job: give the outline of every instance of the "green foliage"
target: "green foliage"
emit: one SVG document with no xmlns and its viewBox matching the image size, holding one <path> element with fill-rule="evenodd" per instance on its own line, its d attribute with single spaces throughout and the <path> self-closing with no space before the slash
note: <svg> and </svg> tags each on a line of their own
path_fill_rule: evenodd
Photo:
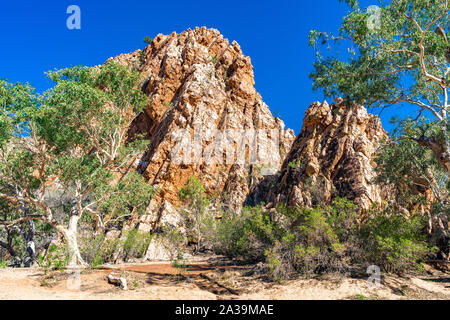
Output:
<svg viewBox="0 0 450 320">
<path fill-rule="evenodd" d="M 118 238 L 114 238 L 106 239 L 105 234 L 95 234 L 81 239 L 80 247 L 80 251 L 85 262 L 86 262 L 93 267 L 97 267 L 106 263 L 114 263 L 119 255 L 126 261 L 132 259 L 138 259 L 143 257 L 147 249 L 152 238 L 152 234 L 140 232 L 136 229 L 132 230 L 126 231 Z"/>
<path fill-rule="evenodd" d="M 366 300 L 366 297 L 362 294 L 358 294 L 354 296 L 354 299 L 357 300 Z"/>
<path fill-rule="evenodd" d="M 214 251 L 220 254 L 223 254 L 231 258 L 242 258 L 249 261 L 258 261 L 264 259 L 265 248 L 272 245 L 282 230 L 277 229 L 271 217 L 260 205 L 256 207 L 244 207 L 241 214 L 237 214 L 229 212 L 224 212 L 220 222 L 212 218 L 205 229 L 206 241 L 212 245 Z"/>
<path fill-rule="evenodd" d="M 179 269 L 183 269 L 184 270 L 189 268 L 189 267 L 186 263 L 185 259 L 184 259 L 182 251 L 178 251 L 176 257 L 172 262 L 172 264 L 175 268 Z"/>
<path fill-rule="evenodd" d="M 1 141 L 5 142 L 9 138 L 8 134 L 13 131 L 17 134 L 21 134 L 27 131 L 29 127 L 24 121 L 28 118 L 35 108 L 38 102 L 35 90 L 31 85 L 18 82 L 14 84 L 9 83 L 4 80 L 0 79 L 0 124 L 2 136 Z"/>
<path fill-rule="evenodd" d="M 449 192 L 448 185 L 448 174 L 437 162 L 432 152 L 427 148 L 421 146 L 414 141 L 413 137 L 423 130 L 430 132 L 434 131 L 433 135 L 439 138 L 439 127 L 435 122 L 422 118 L 416 121 L 409 119 L 394 122 L 397 126 L 391 141 L 382 145 L 376 158 L 377 182 L 388 186 L 394 193 L 394 200 L 391 206 L 404 210 L 415 211 L 415 208 L 426 208 L 429 218 L 429 225 L 426 230 L 430 233 L 430 243 L 438 246 L 444 258 L 448 255 L 449 250 L 448 243 L 448 231 L 445 226 L 450 216 L 450 209 L 448 201 Z M 428 190 L 432 190 L 435 202 L 431 203 L 424 193 Z"/>
<path fill-rule="evenodd" d="M 186 239 L 181 232 L 177 229 L 172 227 L 167 226 L 162 228 L 162 234 L 158 235 L 158 236 L 163 238 L 163 246 L 164 244 L 168 245 L 166 246 L 169 251 L 173 250 L 177 251 L 178 256 L 180 252 L 181 254 L 185 248 L 186 244 L 187 244 Z"/>
<path fill-rule="evenodd" d="M 48 249 L 46 256 L 40 255 L 38 258 L 39 265 L 46 270 L 50 269 L 57 270 L 65 270 L 68 264 L 70 257 L 69 251 L 67 247 L 63 246 L 58 246 L 51 244 Z"/>
<path fill-rule="evenodd" d="M 201 183 L 199 179 L 195 177 L 190 177 L 186 183 L 184 188 L 179 189 L 179 196 L 181 200 L 188 203 L 190 207 L 200 207 L 203 211 L 209 203 L 205 193 L 205 190 Z"/>
<path fill-rule="evenodd" d="M 415 267 L 420 266 L 420 262 L 424 261 L 427 255 L 435 251 L 435 248 L 430 248 L 426 240 L 426 236 L 423 232 L 425 222 L 423 217 L 415 216 L 408 218 L 403 215 L 393 212 L 376 212 L 371 215 L 366 223 L 362 227 L 361 233 L 365 246 L 365 251 L 367 255 L 367 261 L 373 264 L 380 266 L 384 271 L 389 272 L 401 273 L 412 269 Z"/>
<path fill-rule="evenodd" d="M 148 35 L 146 36 L 145 37 L 143 41 L 145 41 L 143 42 L 149 45 L 152 43 L 153 39 L 149 36 Z"/>
<path fill-rule="evenodd" d="M 314 72 L 310 75 L 315 90 L 322 90 L 327 97 L 343 96 L 346 107 L 350 107 L 355 103 L 372 107 L 388 107 L 396 104 L 402 106 L 409 104 L 410 108 L 421 115 L 424 111 L 431 114 L 435 120 L 437 131 L 427 132 L 425 130 L 414 137 L 420 143 L 432 149 L 441 166 L 448 171 L 450 146 L 448 114 L 448 91 L 450 87 L 450 28 L 449 2 L 440 0 L 396 0 L 389 3 L 380 1 L 376 10 L 363 10 L 356 1 L 346 0 L 353 9 L 344 18 L 338 35 L 312 30 L 309 39 L 310 45 L 317 50 Z M 347 46 L 347 52 L 340 52 L 339 45 Z M 322 49 L 325 44 L 328 49 Z"/>
<path fill-rule="evenodd" d="M 325 212 L 327 216 L 327 221 L 330 226 L 334 231 L 340 241 L 349 243 L 356 240 L 354 238 L 358 231 L 358 214 L 359 210 L 358 206 L 351 201 L 347 199 L 338 197 L 333 200 L 333 203 L 325 208 Z"/>
<path fill-rule="evenodd" d="M 187 206 L 184 210 L 184 212 L 188 218 L 188 225 L 191 219 L 197 242 L 197 250 L 201 249 L 202 233 L 202 228 L 203 220 L 207 219 L 208 207 L 210 202 L 207 196 L 204 188 L 201 183 L 199 179 L 195 177 L 190 177 L 186 183 L 184 187 L 179 190 L 179 196 L 180 200 L 184 202 Z"/>
<path fill-rule="evenodd" d="M 377 166 L 377 182 L 387 185 L 393 185 L 396 193 L 396 203 L 405 207 L 409 203 L 423 201 L 418 190 L 425 190 L 429 188 L 434 188 L 435 196 L 442 199 L 444 195 L 448 178 L 447 174 L 438 164 L 433 154 L 428 148 L 420 146 L 411 137 L 418 136 L 420 131 L 427 127 L 429 132 L 439 129 L 435 122 L 428 121 L 424 118 L 420 118 L 417 122 L 411 119 L 401 120 L 393 119 L 393 122 L 396 126 L 392 139 L 381 146 L 375 159 Z"/>
<path fill-rule="evenodd" d="M 272 280 L 279 281 L 298 274 L 312 274 L 334 272 L 344 272 L 355 266 L 378 265 L 386 272 L 403 272 L 417 266 L 428 255 L 432 254 L 434 249 L 428 246 L 424 232 L 423 219 L 418 217 L 408 219 L 391 208 L 391 212 L 373 210 L 368 221 L 360 222 L 358 207 L 349 200 L 337 198 L 328 207 L 311 209 L 298 207 L 290 208 L 280 205 L 275 211 L 269 212 L 261 206 L 244 208 L 241 214 L 224 213 L 221 220 L 211 220 L 205 233 L 205 240 L 211 244 L 215 252 L 233 258 L 238 258 L 253 262 L 266 260 L 269 267 L 269 275 Z"/>
<path fill-rule="evenodd" d="M 0 269 L 3 268 L 7 268 L 8 266 L 7 262 L 2 260 L 0 260 Z"/>
<path fill-rule="evenodd" d="M 210 227 L 207 240 L 211 242 L 215 251 L 233 258 L 241 258 L 248 261 L 260 261 L 266 259 L 269 263 L 272 278 L 276 280 L 285 278 L 296 272 L 306 273 L 330 271 L 342 268 L 340 259 L 344 253 L 355 255 L 355 236 L 356 230 L 355 223 L 357 212 L 355 204 L 343 199 L 336 199 L 333 206 L 323 209 L 310 209 L 300 208 L 290 209 L 280 205 L 275 212 L 267 212 L 262 206 L 254 207 L 245 207 L 240 215 L 228 213 L 224 213 L 222 219 Z M 342 245 L 341 241 L 347 245 Z"/>
<path fill-rule="evenodd" d="M 106 240 L 104 234 L 95 235 L 96 234 L 83 238 L 80 239 L 80 252 L 84 260 L 88 264 L 93 267 L 97 267 L 107 262 L 113 261 L 113 255 L 118 248 L 119 239 Z"/>
<path fill-rule="evenodd" d="M 447 63 L 445 55 L 447 50 L 448 44 L 445 38 L 435 33 L 435 28 L 440 24 L 448 35 L 449 16 L 445 7 L 445 1 L 435 0 L 430 1 L 416 0 L 408 1 L 394 1 L 388 4 L 378 3 L 380 10 L 380 25 L 370 29 L 371 12 L 361 9 L 356 1 L 347 1 L 352 7 L 351 12 L 343 18 L 343 22 L 338 35 L 311 30 L 310 37 L 310 45 L 317 49 L 322 45 L 327 45 L 330 52 L 324 57 L 325 50 L 319 51 L 314 65 L 315 71 L 310 75 L 314 82 L 314 88 L 323 90 L 326 96 L 335 96 L 342 95 L 346 100 L 376 106 L 389 104 L 398 99 L 410 98 L 416 101 L 425 100 L 431 105 L 437 103 L 436 98 L 442 95 L 442 88 L 436 83 L 429 82 L 422 70 L 419 59 L 420 47 L 423 43 L 427 71 L 439 78 L 449 79 L 445 74 Z M 338 44 L 348 45 L 351 50 L 346 54 L 339 52 Z M 417 22 L 424 32 L 423 42 L 421 33 L 413 21 Z M 412 86 L 406 87 L 402 80 L 407 78 Z M 332 52 L 332 45 L 337 45 Z"/>
<path fill-rule="evenodd" d="M 18 84 L 12 85 L 0 80 L 0 127 L 5 130 L 0 132 L 0 191 L 5 199 L 18 197 L 18 191 L 22 193 L 25 202 L 36 216 L 54 227 L 63 222 L 67 223 L 67 217 L 54 218 L 56 214 L 38 194 L 57 176 L 59 184 L 64 191 L 60 199 L 65 213 L 75 214 L 83 218 L 85 214 L 91 214 L 101 228 L 105 228 L 109 224 L 116 225 L 128 215 L 143 213 L 153 194 L 153 190 L 139 174 L 129 171 L 129 167 L 136 159 L 137 155 L 145 149 L 149 142 L 138 138 L 133 140 L 127 139 L 128 129 L 136 114 L 140 113 L 149 100 L 139 88 L 140 74 L 110 61 L 101 66 L 93 68 L 76 67 L 48 72 L 48 77 L 54 82 L 54 86 L 42 95 L 34 95 L 33 89 L 27 85 Z"/>
<path fill-rule="evenodd" d="M 142 176 L 135 172 L 130 172 L 124 179 L 120 180 L 118 184 L 114 185 L 102 186 L 101 190 L 95 189 L 94 192 L 99 192 L 97 199 L 107 192 L 110 196 L 100 203 L 98 209 L 102 216 L 108 217 L 105 223 L 107 224 L 111 224 L 133 214 L 138 215 L 144 214 L 154 194 L 154 190 L 152 186 L 148 184 Z M 129 208 L 133 208 L 131 212 Z"/>
<path fill-rule="evenodd" d="M 144 255 L 150 243 L 152 236 L 148 233 L 143 233 L 136 229 L 134 229 L 127 232 L 125 237 L 125 241 L 123 242 L 122 247 L 124 254 L 124 261 L 132 257 L 135 258 L 142 258 Z"/>
<path fill-rule="evenodd" d="M 89 154 L 93 147 L 97 148 L 97 157 L 102 164 L 108 159 L 119 163 L 124 160 L 119 155 L 119 150 L 113 150 L 119 143 L 118 139 L 124 138 L 122 131 L 133 119 L 126 113 L 130 110 L 140 113 L 148 100 L 138 87 L 140 76 L 137 72 L 131 72 L 125 67 L 111 61 L 99 68 L 77 67 L 48 72 L 48 77 L 55 82 L 55 86 L 43 95 L 39 114 L 36 120 L 39 125 L 38 132 L 46 142 L 58 152 L 69 151 L 75 147 L 82 148 L 85 154 Z M 115 138 L 114 144 L 111 137 Z M 123 145 L 122 149 L 128 147 Z"/>
<path fill-rule="evenodd" d="M 10 189 L 10 180 L 16 181 L 30 190 L 35 190 L 40 184 L 37 178 L 33 176 L 33 172 L 38 166 L 38 160 L 36 155 L 33 151 L 26 148 L 19 148 L 21 141 L 18 139 L 23 136 L 28 136 L 32 128 L 32 123 L 28 120 L 33 117 L 36 112 L 38 104 L 38 98 L 34 93 L 34 89 L 30 85 L 21 83 L 11 84 L 0 79 L 0 152 L 3 161 L 0 161 L 0 192 L 6 190 Z M 11 146 L 15 146 L 14 151 L 16 152 L 11 151 Z M 6 175 L 9 179 L 5 179 Z"/>
<path fill-rule="evenodd" d="M 295 273 L 307 274 L 328 272 L 345 271 L 349 266 L 348 258 L 355 258 L 358 252 L 355 248 L 357 237 L 355 236 L 357 231 L 354 227 L 356 216 L 355 205 L 346 200 L 337 198 L 332 205 L 325 209 L 318 208 L 314 209 L 301 208 L 289 209 L 280 206 L 277 211 L 282 214 L 285 225 L 283 229 L 288 231 L 282 237 L 276 240 L 273 247 L 269 248 L 266 252 L 270 268 L 270 275 L 275 280 L 280 280 L 288 277 Z"/>
</svg>

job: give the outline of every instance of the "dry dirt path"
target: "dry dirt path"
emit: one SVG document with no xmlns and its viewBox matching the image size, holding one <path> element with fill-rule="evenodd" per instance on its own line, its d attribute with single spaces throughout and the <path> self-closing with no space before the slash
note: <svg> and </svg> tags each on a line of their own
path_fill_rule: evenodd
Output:
<svg viewBox="0 0 450 320">
<path fill-rule="evenodd" d="M 195 265 L 187 269 L 175 268 L 168 264 L 148 264 L 144 265 L 133 265 L 111 266 L 101 270 L 84 270 L 80 276 L 80 285 L 78 289 L 71 289 L 72 282 L 65 272 L 50 272 L 46 274 L 41 269 L 0 269 L 0 300 L 9 299 L 20 300 L 25 299 L 38 300 L 76 300 L 80 299 L 95 300 L 114 299 L 153 300 L 195 300 L 210 299 L 277 300 L 370 299 L 441 299 L 450 300 L 450 274 L 436 271 L 434 275 L 409 277 L 402 278 L 391 276 L 384 277 L 380 288 L 371 290 L 364 278 L 353 278 L 335 275 L 311 279 L 300 279 L 286 282 L 282 284 L 273 284 L 256 275 L 249 275 L 249 267 L 233 266 L 213 267 L 209 265 Z M 124 291 L 107 283 L 106 276 L 110 273 L 125 277 L 130 290 Z"/>
</svg>

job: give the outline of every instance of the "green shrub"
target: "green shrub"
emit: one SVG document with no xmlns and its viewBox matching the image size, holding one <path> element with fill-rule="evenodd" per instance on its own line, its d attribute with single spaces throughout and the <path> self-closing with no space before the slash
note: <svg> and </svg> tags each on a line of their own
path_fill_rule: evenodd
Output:
<svg viewBox="0 0 450 320">
<path fill-rule="evenodd" d="M 105 234 L 99 234 L 81 239 L 80 244 L 80 252 L 83 258 L 86 263 L 93 267 L 97 267 L 106 263 L 114 262 L 115 255 L 119 252 L 121 248 L 121 244 L 122 240 L 118 238 L 106 239 Z"/>
<path fill-rule="evenodd" d="M 344 215 L 337 217 L 339 210 L 330 210 L 328 218 L 325 211 L 321 208 L 311 209 L 303 208 L 289 209 L 281 207 L 277 210 L 284 215 L 287 232 L 271 247 L 266 250 L 267 261 L 269 262 L 270 272 L 272 279 L 277 280 L 288 278 L 292 275 L 299 273 L 305 274 L 343 271 L 348 268 L 347 259 L 345 258 L 347 243 L 341 242 L 336 230 L 342 230 L 344 225 L 348 224 L 349 217 Z M 345 235 L 344 240 L 349 235 Z"/>
<path fill-rule="evenodd" d="M 391 209 L 383 211 L 372 210 L 368 219 L 361 221 L 358 207 L 348 199 L 336 198 L 330 205 L 324 208 L 319 207 L 312 209 L 299 207 L 291 208 L 281 205 L 274 210 L 267 211 L 263 206 L 245 207 L 239 215 L 224 211 L 221 219 L 210 218 L 204 225 L 204 240 L 210 244 L 216 253 L 232 258 L 239 258 L 250 262 L 265 261 L 269 264 L 269 274 L 271 279 L 278 281 L 300 274 L 312 274 L 334 272 L 346 272 L 355 267 L 365 268 L 369 264 L 379 265 L 385 272 L 400 272 L 421 267 L 420 263 L 435 250 L 428 245 L 425 233 L 426 217 L 415 216 L 408 218 Z"/>
<path fill-rule="evenodd" d="M 149 35 L 145 36 L 143 42 L 144 40 L 144 43 L 148 44 L 148 45 L 152 43 L 153 39 L 149 36 L 147 36 Z"/>
<path fill-rule="evenodd" d="M 261 205 L 256 207 L 244 207 L 240 214 L 235 214 L 228 212 L 224 212 L 220 221 L 211 218 L 205 226 L 205 235 L 206 239 L 212 246 L 214 251 L 219 254 L 222 254 L 231 258 L 241 258 L 250 262 L 259 261 L 265 259 L 265 251 L 267 247 L 273 245 L 274 241 L 279 237 L 278 233 L 281 231 L 276 225 L 269 214 L 263 210 Z"/>
<path fill-rule="evenodd" d="M 363 249 L 362 251 L 363 244 L 359 232 L 359 228 L 360 224 L 359 219 L 359 209 L 353 202 L 344 198 L 340 198 L 338 197 L 333 200 L 332 204 L 326 207 L 324 211 L 327 216 L 327 222 L 333 230 L 341 243 L 345 244 L 345 258 L 349 260 L 345 263 L 360 263 L 363 256 Z"/>
<path fill-rule="evenodd" d="M 142 258 L 144 255 L 150 243 L 152 236 L 148 233 L 143 233 L 136 229 L 126 232 L 125 239 L 122 246 L 124 254 L 124 261 L 130 258 Z"/>
<path fill-rule="evenodd" d="M 218 61 L 218 57 L 216 56 L 211 56 L 211 62 L 213 63 L 217 63 Z"/>
<path fill-rule="evenodd" d="M 288 208 L 282 204 L 274 211 L 269 212 L 262 206 L 244 207 L 241 214 L 224 213 L 220 221 L 211 221 L 206 228 L 207 239 L 212 245 L 215 252 L 233 258 L 240 258 L 250 262 L 266 260 L 269 264 L 271 279 L 278 280 L 287 278 L 294 274 L 303 273 L 338 271 L 345 270 L 350 262 L 350 256 L 355 258 L 360 252 L 358 247 L 356 222 L 357 218 L 357 207 L 350 201 L 338 198 L 332 205 L 324 209 Z"/>
<path fill-rule="evenodd" d="M 376 212 L 371 215 L 368 220 L 361 228 L 361 237 L 364 239 L 366 259 L 368 263 L 378 265 L 386 272 L 401 273 L 416 268 L 420 268 L 420 262 L 424 261 L 427 255 L 435 251 L 435 248 L 429 246 L 426 240 L 426 236 L 423 231 L 426 221 L 426 217 L 420 216 L 406 217 L 401 214 L 393 214 L 389 212 Z"/>
<path fill-rule="evenodd" d="M 45 269 L 65 270 L 68 264 L 70 258 L 70 254 L 67 246 L 58 246 L 51 244 L 48 249 L 46 256 L 41 255 L 38 257 L 38 261 L 41 267 Z"/>
<path fill-rule="evenodd" d="M 202 247 L 203 234 L 202 233 L 204 219 L 207 219 L 209 211 L 208 209 L 210 202 L 206 194 L 206 191 L 198 178 L 191 176 L 186 183 L 184 187 L 179 190 L 179 199 L 185 203 L 186 207 L 182 210 L 186 216 L 186 225 L 188 229 L 193 231 L 191 236 L 196 240 L 196 251 L 199 251 Z"/>
<path fill-rule="evenodd" d="M 302 208 L 292 209 L 280 208 L 276 210 L 285 217 L 282 229 L 288 231 L 270 247 L 268 247 L 266 253 L 273 279 L 285 278 L 294 273 L 304 274 L 330 272 L 342 272 L 351 268 L 371 264 L 379 265 L 385 272 L 401 273 L 413 269 L 417 271 L 423 268 L 421 264 L 428 256 L 436 253 L 436 248 L 429 246 L 425 232 L 426 216 L 417 216 L 407 217 L 390 208 L 384 211 L 372 210 L 369 219 L 363 223 L 358 222 L 358 208 L 348 200 L 337 198 L 331 205 L 325 208 L 308 209 Z"/>
<path fill-rule="evenodd" d="M 82 238 L 80 242 L 80 253 L 84 261 L 94 267 L 98 266 L 103 264 L 103 260 L 101 256 L 101 248 L 104 242 L 105 238 L 104 233 L 99 235 L 95 235 L 86 238 Z"/>
<path fill-rule="evenodd" d="M 185 251 L 186 251 L 187 239 L 178 229 L 173 227 L 166 226 L 162 228 L 162 232 L 154 235 L 156 241 L 159 241 L 159 243 L 166 251 L 169 255 L 174 264 L 184 259 Z"/>
<path fill-rule="evenodd" d="M 99 234 L 84 238 L 81 239 L 80 244 L 80 251 L 84 261 L 93 267 L 97 267 L 106 263 L 114 263 L 119 253 L 125 261 L 132 258 L 142 258 L 149 245 L 152 236 L 148 233 L 141 233 L 136 229 L 124 232 L 120 238 L 106 239 L 105 234 Z"/>
</svg>

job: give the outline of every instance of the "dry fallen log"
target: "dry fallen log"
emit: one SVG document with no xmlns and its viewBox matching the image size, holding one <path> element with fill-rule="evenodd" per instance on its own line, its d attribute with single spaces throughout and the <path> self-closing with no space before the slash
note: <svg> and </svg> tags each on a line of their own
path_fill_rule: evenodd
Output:
<svg viewBox="0 0 450 320">
<path fill-rule="evenodd" d="M 112 285 L 120 286 L 122 290 L 127 290 L 127 282 L 125 278 L 119 278 L 112 276 L 114 275 L 109 274 L 107 277 L 109 285 L 110 284 L 114 284 Z"/>
</svg>

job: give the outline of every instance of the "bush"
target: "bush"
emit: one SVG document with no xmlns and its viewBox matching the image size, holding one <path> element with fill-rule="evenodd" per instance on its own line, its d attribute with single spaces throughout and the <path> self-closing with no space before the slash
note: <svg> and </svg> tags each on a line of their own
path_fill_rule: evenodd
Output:
<svg viewBox="0 0 450 320">
<path fill-rule="evenodd" d="M 355 243 L 357 229 L 355 225 L 357 214 L 356 206 L 347 200 L 337 198 L 333 205 L 325 209 L 288 208 L 280 205 L 275 211 L 267 212 L 262 206 L 252 207 L 245 207 L 240 215 L 225 212 L 221 220 L 211 224 L 208 228 L 207 239 L 211 242 L 216 253 L 223 254 L 231 258 L 240 258 L 250 262 L 266 260 L 269 264 L 271 277 L 276 280 L 287 278 L 293 274 L 302 273 L 337 271 L 343 270 L 348 266 L 344 255 L 355 255 L 359 252 Z"/>
<path fill-rule="evenodd" d="M 353 227 L 346 229 L 354 219 L 354 212 L 346 210 L 353 208 L 351 203 L 338 199 L 334 207 L 330 207 L 325 210 L 320 208 L 312 209 L 303 208 L 289 209 L 281 206 L 278 210 L 286 219 L 287 231 L 282 238 L 276 241 L 274 246 L 266 250 L 266 255 L 270 268 L 270 274 L 273 279 L 279 281 L 297 273 L 304 274 L 334 272 L 341 272 L 347 270 L 350 265 L 348 260 L 357 250 L 348 250 L 354 246 L 350 240 L 354 240 L 356 229 Z"/>
<path fill-rule="evenodd" d="M 269 264 L 270 278 L 277 281 L 299 274 L 338 272 L 345 272 L 354 267 L 364 267 L 369 264 L 379 265 L 385 272 L 395 272 L 400 273 L 417 267 L 434 249 L 428 246 L 424 232 L 426 217 L 414 217 L 408 218 L 390 209 L 383 211 L 372 210 L 368 219 L 363 224 L 359 219 L 358 207 L 350 201 L 337 197 L 330 206 L 312 209 L 298 207 L 292 209 L 281 205 L 274 211 L 268 212 L 261 206 L 244 208 L 240 215 L 224 212 L 221 221 L 213 219 L 205 226 L 205 238 L 212 246 L 215 252 L 233 258 L 239 258 L 250 262 L 265 261 Z"/>
<path fill-rule="evenodd" d="M 48 249 L 47 253 L 45 257 L 41 254 L 38 258 L 38 261 L 41 267 L 45 269 L 65 270 L 68 264 L 70 258 L 70 254 L 67 246 L 61 246 L 59 247 L 53 244 L 51 244 Z"/>
<path fill-rule="evenodd" d="M 109 263 L 114 262 L 114 258 L 120 250 L 122 240 L 118 238 L 114 239 L 106 239 L 105 234 L 98 234 L 90 237 L 85 238 L 81 239 L 80 244 L 80 251 L 83 258 L 86 263 L 93 267 L 97 267 L 105 263 Z"/>
<path fill-rule="evenodd" d="M 184 187 L 179 190 L 179 199 L 184 202 L 186 206 L 183 211 L 187 219 L 186 223 L 188 228 L 194 230 L 194 235 L 196 243 L 196 251 L 201 250 L 203 237 L 202 232 L 203 221 L 208 218 L 208 209 L 210 202 L 206 194 L 206 191 L 198 178 L 191 176 L 186 183 Z"/>
<path fill-rule="evenodd" d="M 150 243 L 152 236 L 150 233 L 143 233 L 136 229 L 127 232 L 125 236 L 125 240 L 123 243 L 124 261 L 126 261 L 130 258 L 142 258 L 144 255 Z"/>
<path fill-rule="evenodd" d="M 173 227 L 166 226 L 162 228 L 162 233 L 155 235 L 156 239 L 159 243 L 166 251 L 170 255 L 170 259 L 175 263 L 178 261 L 183 260 L 185 255 L 187 240 L 185 236 L 177 229 Z"/>
<path fill-rule="evenodd" d="M 84 261 L 93 267 L 96 267 L 106 263 L 114 263 L 119 254 L 123 257 L 124 261 L 134 258 L 138 259 L 143 257 L 149 245 L 152 236 L 148 233 L 139 232 L 137 228 L 123 233 L 120 238 L 106 239 L 105 234 L 99 234 L 81 239 L 80 244 L 80 251 Z"/>
<path fill-rule="evenodd" d="M 267 247 L 273 245 L 274 241 L 279 237 L 278 233 L 281 231 L 276 225 L 269 214 L 263 210 L 261 205 L 256 207 L 244 207 L 241 214 L 233 214 L 229 212 L 224 212 L 220 222 L 212 218 L 205 226 L 205 236 L 206 240 L 212 247 L 215 252 L 231 258 L 240 258 L 250 262 L 262 261 L 265 257 L 265 251 Z"/>
<path fill-rule="evenodd" d="M 402 273 L 414 269 L 420 268 L 420 262 L 424 261 L 427 255 L 431 254 L 437 249 L 429 246 L 426 240 L 426 236 L 423 231 L 426 223 L 426 217 L 420 216 L 406 217 L 401 214 L 392 214 L 389 210 L 385 212 L 376 212 L 371 215 L 368 220 L 362 227 L 361 232 L 361 236 L 365 244 L 364 250 L 366 255 L 366 262 L 380 266 L 385 272 Z"/>
<path fill-rule="evenodd" d="M 152 43 L 153 39 L 149 36 L 147 36 L 149 35 L 145 36 L 143 42 L 144 40 L 144 43 L 148 44 L 148 45 Z"/>
</svg>

